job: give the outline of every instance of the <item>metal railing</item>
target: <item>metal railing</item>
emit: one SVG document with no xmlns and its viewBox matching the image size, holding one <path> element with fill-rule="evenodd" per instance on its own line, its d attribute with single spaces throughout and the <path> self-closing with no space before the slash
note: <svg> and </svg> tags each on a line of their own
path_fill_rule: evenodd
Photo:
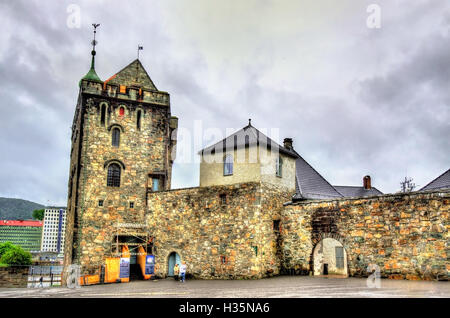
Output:
<svg viewBox="0 0 450 318">
<path fill-rule="evenodd" d="M 28 279 L 27 288 L 37 288 L 56 287 L 60 287 L 61 285 L 62 274 L 63 270 L 63 266 L 59 265 L 54 265 L 56 266 L 51 265 L 49 266 L 33 265 L 29 267 Z"/>
</svg>

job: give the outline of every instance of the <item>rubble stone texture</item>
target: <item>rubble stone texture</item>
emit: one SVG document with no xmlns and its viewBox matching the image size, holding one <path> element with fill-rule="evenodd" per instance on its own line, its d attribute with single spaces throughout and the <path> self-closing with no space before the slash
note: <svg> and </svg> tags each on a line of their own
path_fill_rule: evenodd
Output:
<svg viewBox="0 0 450 318">
<path fill-rule="evenodd" d="M 16 267 L 0 267 L 0 288 L 27 288 L 28 276 L 29 270 L 27 266 L 20 267 Z"/>
<path fill-rule="evenodd" d="M 399 194 L 360 199 L 306 202 L 287 206 L 282 212 L 282 268 L 287 271 L 294 270 L 307 272 L 313 267 L 314 261 L 312 252 L 315 246 L 325 238 L 333 238 L 342 243 L 347 254 L 348 272 L 350 276 L 368 276 L 368 266 L 372 264 L 379 267 L 381 277 L 397 279 L 426 280 L 448 280 L 450 267 L 448 255 L 449 234 L 450 190 L 440 192 Z"/>
<path fill-rule="evenodd" d="M 175 190 L 149 194 L 148 200 L 149 212 L 147 219 L 149 226 L 149 230 L 155 238 L 155 243 L 154 253 L 156 261 L 156 274 L 164 278 L 168 272 L 168 257 L 173 252 L 177 252 L 181 257 L 181 261 L 186 261 L 188 268 L 188 273 L 198 278 L 211 279 L 259 278 L 279 274 L 280 263 L 277 248 L 277 236 L 273 228 L 274 220 L 279 220 L 283 204 L 289 200 L 293 193 L 262 183 L 246 183 L 234 185 L 205 187 Z"/>
<path fill-rule="evenodd" d="M 145 223 L 145 215 L 147 211 L 146 198 L 148 192 L 152 191 L 152 178 L 158 178 L 160 182 L 160 190 L 170 189 L 171 173 L 175 150 L 175 143 L 172 136 L 177 124 L 176 118 L 171 117 L 169 95 L 164 92 L 157 91 L 139 61 L 135 61 L 112 78 L 123 81 L 119 84 L 111 82 L 100 83 L 84 80 L 80 84 L 80 95 L 76 109 L 72 131 L 72 144 L 67 213 L 67 229 L 65 253 L 65 266 L 73 263 L 81 265 L 84 272 L 93 272 L 104 264 L 105 257 L 111 257 L 111 246 L 117 232 L 113 225 L 120 223 Z M 110 164 L 117 164 L 121 167 L 120 187 L 107 186 L 107 172 Z M 112 143 L 112 132 L 115 128 L 120 131 L 120 142 L 117 148 Z M 144 83 L 140 86 L 136 78 Z"/>
</svg>

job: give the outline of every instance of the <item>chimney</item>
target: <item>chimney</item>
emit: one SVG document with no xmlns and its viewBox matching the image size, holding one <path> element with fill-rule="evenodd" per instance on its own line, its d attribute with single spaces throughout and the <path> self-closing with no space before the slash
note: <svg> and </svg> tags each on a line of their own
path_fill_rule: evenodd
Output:
<svg viewBox="0 0 450 318">
<path fill-rule="evenodd" d="M 363 186 L 365 190 L 370 190 L 371 188 L 371 177 L 368 175 L 363 178 Z"/>
<path fill-rule="evenodd" d="M 291 150 L 293 149 L 293 139 L 291 138 L 285 138 L 283 144 L 284 142 L 284 148 Z"/>
</svg>

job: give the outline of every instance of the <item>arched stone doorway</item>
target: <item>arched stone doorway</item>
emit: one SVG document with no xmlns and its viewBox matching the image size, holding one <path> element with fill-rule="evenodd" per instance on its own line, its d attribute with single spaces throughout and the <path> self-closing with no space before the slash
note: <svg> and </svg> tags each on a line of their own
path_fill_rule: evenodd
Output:
<svg viewBox="0 0 450 318">
<path fill-rule="evenodd" d="M 175 252 L 173 252 L 169 254 L 168 259 L 168 275 L 169 277 L 173 277 L 174 275 L 174 268 L 175 264 L 177 264 L 181 265 L 181 259 L 179 254 Z"/>
<path fill-rule="evenodd" d="M 333 238 L 324 238 L 316 244 L 314 249 L 313 256 L 314 276 L 325 275 L 337 275 L 348 276 L 347 265 L 347 254 L 344 247 L 342 243 L 337 240 Z"/>
</svg>

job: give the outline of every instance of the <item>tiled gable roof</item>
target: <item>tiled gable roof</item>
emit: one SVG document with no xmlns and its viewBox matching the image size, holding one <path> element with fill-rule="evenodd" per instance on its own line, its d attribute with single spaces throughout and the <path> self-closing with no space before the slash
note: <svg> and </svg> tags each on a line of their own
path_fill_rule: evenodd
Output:
<svg viewBox="0 0 450 318">
<path fill-rule="evenodd" d="M 309 199 L 326 199 L 339 198 L 343 196 L 324 178 L 305 160 L 300 156 L 296 161 L 296 193 L 293 198 L 294 200 Z"/>
<path fill-rule="evenodd" d="M 257 146 L 257 145 L 265 147 L 266 146 L 271 149 L 278 150 L 279 152 L 298 159 L 299 156 L 294 150 L 288 149 L 280 145 L 268 137 L 250 124 L 245 127 L 241 129 L 220 141 L 212 145 L 201 150 L 199 154 L 207 153 L 211 153 L 215 150 L 220 151 L 230 150 L 236 148 L 243 148 L 249 146 Z"/>
<path fill-rule="evenodd" d="M 138 86 L 150 90 L 157 91 L 157 89 L 147 72 L 144 68 L 140 61 L 136 59 L 117 73 L 104 82 L 106 83 L 115 85 L 133 86 Z"/>
<path fill-rule="evenodd" d="M 383 193 L 374 187 L 368 190 L 361 186 L 333 186 L 323 177 L 305 160 L 300 155 L 296 162 L 296 193 L 292 200 L 318 199 L 331 199 L 349 197 L 367 197 L 371 196 L 382 195 Z"/>
<path fill-rule="evenodd" d="M 364 187 L 360 186 L 334 186 L 334 187 L 338 192 L 342 194 L 343 197 L 367 197 L 371 196 L 382 195 L 383 193 L 374 187 L 372 187 L 369 189 L 365 189 Z"/>
<path fill-rule="evenodd" d="M 419 191 L 433 190 L 436 189 L 443 189 L 450 188 L 450 169 L 432 181 L 421 189 Z"/>
</svg>

